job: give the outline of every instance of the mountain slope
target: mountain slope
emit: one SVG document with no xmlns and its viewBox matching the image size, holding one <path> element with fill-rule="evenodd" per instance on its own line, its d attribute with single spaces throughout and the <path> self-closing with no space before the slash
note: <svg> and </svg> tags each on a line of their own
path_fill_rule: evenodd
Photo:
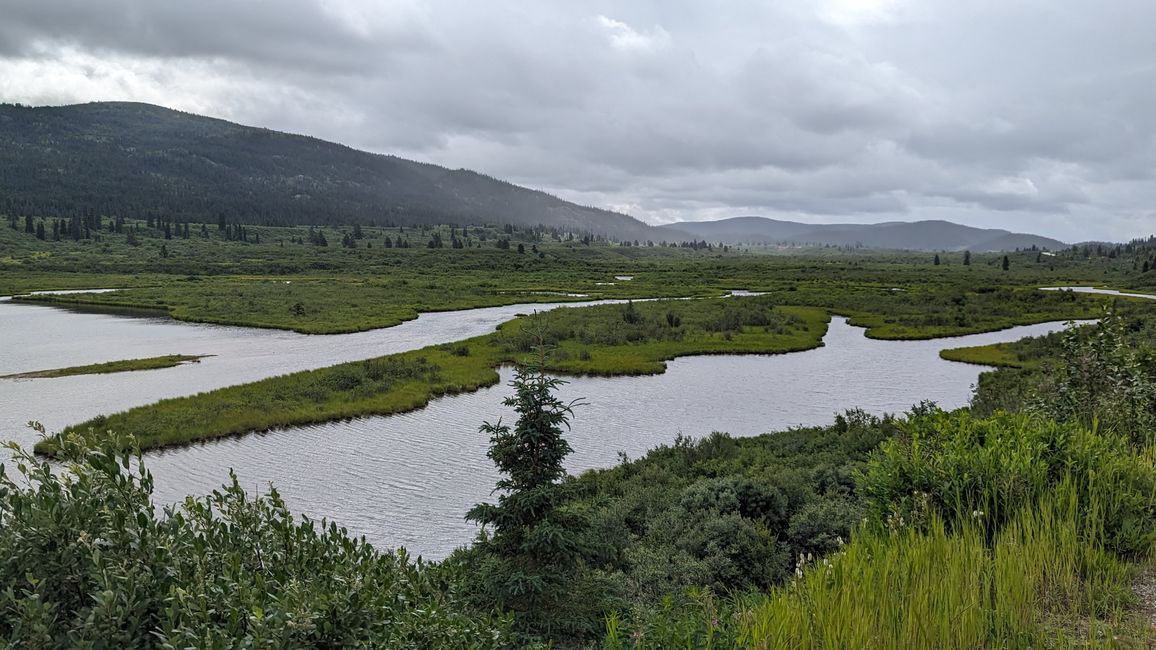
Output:
<svg viewBox="0 0 1156 650">
<path fill-rule="evenodd" d="M 680 222 L 661 227 L 690 233 L 697 237 L 711 241 L 739 243 L 779 243 L 809 245 L 857 246 L 882 249 L 994 251 L 1036 247 L 1053 250 L 1067 248 L 1066 244 L 1057 240 L 1036 235 L 1015 233 L 1000 229 L 983 229 L 942 221 L 892 222 L 873 224 L 808 224 L 757 217 L 741 217 L 709 222 Z"/>
<path fill-rule="evenodd" d="M 579 205 L 466 170 L 453 170 L 391 156 L 372 154 L 309 137 L 255 128 L 144 104 L 111 102 L 58 107 L 0 106 L 0 212 L 65 217 L 94 211 L 125 216 L 165 215 L 180 221 L 216 221 L 222 213 L 230 221 L 273 224 L 426 223 L 506 223 L 547 226 L 623 239 L 652 239 L 671 236 L 628 216 Z"/>
</svg>

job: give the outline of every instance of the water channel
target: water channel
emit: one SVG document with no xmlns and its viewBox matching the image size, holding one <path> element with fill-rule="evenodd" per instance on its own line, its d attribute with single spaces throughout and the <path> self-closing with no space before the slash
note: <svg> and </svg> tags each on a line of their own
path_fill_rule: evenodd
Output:
<svg viewBox="0 0 1156 650">
<path fill-rule="evenodd" d="M 502 384 L 470 394 L 439 399 L 419 411 L 244 436 L 148 454 L 146 461 L 157 479 L 157 503 L 169 503 L 219 487 L 233 467 L 245 487 L 258 491 L 273 482 L 294 512 L 334 520 L 383 547 L 405 546 L 413 553 L 436 559 L 471 539 L 475 531 L 461 517 L 472 504 L 488 498 L 496 475 L 486 455 L 488 439 L 477 431 L 481 422 L 513 417 L 501 405 L 512 372 L 504 368 Z M 937 356 L 942 348 L 996 343 L 1055 331 L 1063 324 L 1049 323 L 984 334 L 928 341 L 877 341 L 840 318 L 833 319 L 822 348 L 785 355 L 703 356 L 673 360 L 665 374 L 651 377 L 575 378 L 561 390 L 563 399 L 582 397 L 588 404 L 577 411 L 569 438 L 575 451 L 567 463 L 571 472 L 615 464 L 621 451 L 634 458 L 680 434 L 700 437 L 719 430 L 746 437 L 793 426 L 829 423 L 835 413 L 854 406 L 874 413 L 901 412 L 924 398 L 949 408 L 965 405 L 982 367 L 944 361 Z M 23 425 L 36 419 L 52 430 L 95 416 L 155 401 L 300 370 L 407 350 L 483 334 L 519 313 L 559 306 L 536 304 L 428 314 L 397 327 L 349 335 L 311 336 L 279 331 L 183 323 L 164 318 L 131 318 L 0 301 L 0 375 L 114 360 L 174 354 L 212 354 L 200 363 L 152 371 L 46 379 L 0 380 L 0 437 L 31 445 L 36 435 Z"/>
</svg>

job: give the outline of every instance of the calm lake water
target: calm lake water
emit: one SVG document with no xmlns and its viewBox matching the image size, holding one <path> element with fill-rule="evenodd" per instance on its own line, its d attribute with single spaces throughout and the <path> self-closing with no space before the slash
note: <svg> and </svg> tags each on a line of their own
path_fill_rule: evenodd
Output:
<svg viewBox="0 0 1156 650">
<path fill-rule="evenodd" d="M 189 494 L 205 494 L 221 484 L 233 467 L 245 487 L 259 491 L 272 482 L 295 512 L 334 520 L 383 547 L 405 546 L 413 553 L 436 559 L 472 539 L 475 531 L 461 517 L 471 505 L 487 498 L 497 476 L 486 455 L 489 440 L 477 431 L 480 423 L 514 416 L 500 405 L 513 372 L 505 369 L 502 384 L 470 394 L 439 399 L 420 411 L 245 436 L 148 454 L 146 461 L 157 479 L 157 503 L 174 503 Z M 582 398 L 590 404 L 577 410 L 569 439 L 575 450 L 567 465 L 572 472 L 615 464 L 621 451 L 634 458 L 680 434 L 699 437 L 718 430 L 745 437 L 798 425 L 828 424 L 835 413 L 855 406 L 874 413 L 901 412 L 925 398 L 949 408 L 965 405 L 981 367 L 944 361 L 937 356 L 941 348 L 1009 341 L 1057 330 L 1062 324 L 1044 324 L 951 339 L 901 342 L 871 340 L 841 318 L 834 318 L 822 348 L 788 355 L 706 356 L 673 360 L 665 374 L 653 377 L 575 378 L 561 390 L 563 399 Z M 162 318 L 135 318 L 0 301 L 0 374 L 168 354 L 214 354 L 200 363 L 153 371 L 34 380 L 0 380 L 0 437 L 31 445 L 36 436 L 23 425 L 37 419 L 52 431 L 96 415 L 150 402 L 290 372 L 422 347 L 483 334 L 518 313 L 555 306 L 537 304 L 429 314 L 397 327 L 350 335 L 310 336 L 278 331 L 182 323 Z"/>
</svg>

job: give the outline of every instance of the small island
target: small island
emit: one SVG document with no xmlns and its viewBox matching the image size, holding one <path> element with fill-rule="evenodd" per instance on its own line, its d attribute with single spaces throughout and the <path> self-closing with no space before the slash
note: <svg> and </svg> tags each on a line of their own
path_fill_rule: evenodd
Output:
<svg viewBox="0 0 1156 650">
<path fill-rule="evenodd" d="M 0 379 L 12 379 L 55 378 L 79 375 L 98 374 L 105 374 L 166 368 L 189 363 L 199 363 L 201 359 L 214 355 L 166 355 L 150 358 L 122 360 L 78 366 L 21 373 L 0 376 Z"/>
</svg>

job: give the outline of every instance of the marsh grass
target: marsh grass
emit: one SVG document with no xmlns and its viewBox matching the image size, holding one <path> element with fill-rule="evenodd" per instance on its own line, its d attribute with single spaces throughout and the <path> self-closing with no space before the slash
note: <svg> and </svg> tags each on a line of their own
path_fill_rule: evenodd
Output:
<svg viewBox="0 0 1156 650">
<path fill-rule="evenodd" d="M 800 558 L 794 580 L 765 594 L 739 594 L 721 598 L 707 591 L 692 591 L 679 599 L 668 598 L 656 612 L 638 620 L 610 614 L 603 646 L 611 650 L 676 647 L 697 648 L 885 649 L 932 648 L 1144 648 L 1150 639 L 1149 623 L 1137 612 L 1129 584 L 1135 568 L 1106 549 L 1102 532 L 1102 512 L 1082 510 L 1074 483 L 1062 482 L 1056 492 L 1022 509 L 990 544 L 982 525 L 969 523 L 955 531 L 936 515 L 923 527 L 863 527 L 841 551 L 828 558 Z"/>
<path fill-rule="evenodd" d="M 1024 369 L 1033 369 L 1039 367 L 1039 361 L 1025 360 L 1016 351 L 1013 345 L 1005 343 L 997 343 L 988 345 L 945 349 L 940 351 L 939 357 L 946 360 L 984 366 Z"/>
<path fill-rule="evenodd" d="M 195 363 L 211 355 L 166 355 L 157 357 L 123 360 L 48 370 L 29 372 L 0 376 L 0 379 L 8 379 L 53 378 L 91 374 L 105 374 L 166 368 L 188 363 Z"/>
<path fill-rule="evenodd" d="M 226 241 L 211 223 L 209 235 L 166 240 L 160 230 L 129 219 L 138 246 L 127 244 L 125 234 L 104 232 L 94 240 L 41 241 L 26 233 L 0 228 L 0 296 L 40 289 L 108 287 L 124 289 L 116 294 L 34 297 L 40 303 L 161 310 L 183 321 L 284 329 L 313 334 L 343 333 L 397 325 L 421 313 L 522 303 L 582 300 L 571 292 L 599 298 L 714 297 L 736 288 L 767 292 L 780 304 L 822 308 L 852 318 L 852 324 L 868 327 L 868 336 L 889 339 L 927 338 L 983 332 L 1038 322 L 1095 316 L 1112 297 L 1038 291 L 1036 287 L 1083 284 L 1126 284 L 1132 278 L 1131 261 L 1081 258 L 1072 253 L 1039 262 L 1032 253 L 1015 254 L 1012 273 L 999 270 L 999 256 L 974 256 L 971 267 L 949 262 L 937 267 L 922 253 L 885 251 L 793 250 L 789 256 L 655 246 L 618 246 L 599 241 L 589 245 L 520 229 L 512 235 L 535 254 L 496 249 L 495 242 L 509 236 L 487 226 L 469 228 L 474 245 L 465 249 L 426 249 L 425 242 L 436 233 L 448 241 L 451 227 L 405 228 L 368 227 L 352 249 L 336 245 L 348 228 L 318 228 L 334 245 L 324 247 L 303 243 L 309 228 L 248 226 L 252 241 Z M 384 248 L 384 239 L 409 239 L 413 248 Z M 634 277 L 628 282 L 613 279 L 620 274 Z"/>
<path fill-rule="evenodd" d="M 1060 424 L 1042 418 L 1006 414 L 987 419 L 923 408 L 913 412 L 872 456 L 857 481 L 869 514 L 852 534 L 850 543 L 826 557 L 798 556 L 794 579 L 763 594 L 741 594 L 717 601 L 720 610 L 705 616 L 702 594 L 682 603 L 680 616 L 661 610 L 608 620 L 607 648 L 690 647 L 707 632 L 731 648 L 908 648 L 1147 647 L 1153 631 L 1130 586 L 1140 563 L 1150 562 L 1156 543 L 1156 453 L 1152 447 L 1136 448 L 1123 437 L 1072 423 Z"/>
<path fill-rule="evenodd" d="M 436 397 L 473 391 L 498 383 L 500 365 L 525 361 L 531 348 L 523 328 L 530 319 L 540 319 L 550 331 L 550 342 L 561 349 L 547 369 L 564 374 L 617 375 L 661 374 L 667 359 L 694 354 L 774 354 L 820 346 L 829 319 L 817 309 L 778 307 L 765 297 L 687 301 L 662 301 L 558 310 L 514 319 L 492 334 L 420 350 L 285 375 L 160 402 L 92 420 L 67 428 L 62 435 L 113 430 L 133 434 L 142 449 L 184 444 L 207 439 L 371 415 L 386 415 L 416 410 Z M 49 437 L 36 444 L 37 453 L 53 455 L 58 445 L 57 437 Z M 678 312 L 677 327 L 666 315 Z"/>
<path fill-rule="evenodd" d="M 922 530 L 910 526 L 897 531 L 877 530 L 863 532 L 843 552 L 826 562 L 813 563 L 793 584 L 772 591 L 762 602 L 740 614 L 738 641 L 745 648 L 852 648 L 1105 647 L 1144 647 L 1147 627 L 1129 608 L 1133 598 L 1128 587 L 1132 568 L 1105 549 L 1100 512 L 1081 510 L 1075 487 L 1063 482 L 1055 493 L 1022 510 L 989 547 L 981 526 L 968 524 L 953 534 L 938 517 Z"/>
</svg>

